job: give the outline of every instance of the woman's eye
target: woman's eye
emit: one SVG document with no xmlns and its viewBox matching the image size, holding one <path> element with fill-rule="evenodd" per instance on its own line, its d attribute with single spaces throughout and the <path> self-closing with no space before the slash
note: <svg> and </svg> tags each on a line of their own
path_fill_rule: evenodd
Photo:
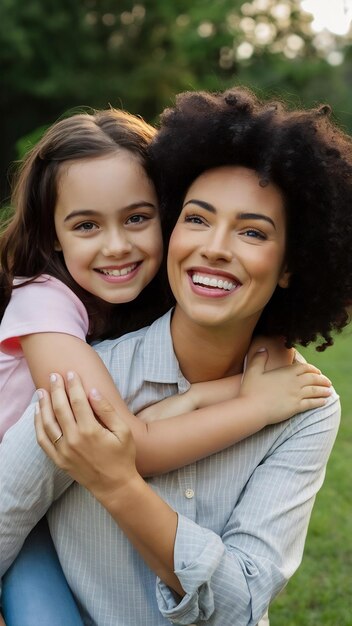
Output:
<svg viewBox="0 0 352 626">
<path fill-rule="evenodd" d="M 92 222 L 84 222 L 79 224 L 75 227 L 75 231 L 76 230 L 84 232 L 90 232 L 97 228 L 98 228 L 97 225 Z"/>
<path fill-rule="evenodd" d="M 246 237 L 255 238 L 263 240 L 266 240 L 267 236 L 263 233 L 254 229 L 248 229 L 244 231 L 243 232 L 243 233 Z"/>
<path fill-rule="evenodd" d="M 205 223 L 203 218 L 197 215 L 189 215 L 185 217 L 185 222 L 190 223 L 197 224 L 201 225 Z"/>
</svg>

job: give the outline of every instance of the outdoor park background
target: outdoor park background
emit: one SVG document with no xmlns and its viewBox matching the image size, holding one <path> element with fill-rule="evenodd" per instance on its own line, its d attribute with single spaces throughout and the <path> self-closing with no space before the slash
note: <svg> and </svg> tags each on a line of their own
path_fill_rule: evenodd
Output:
<svg viewBox="0 0 352 626">
<path fill-rule="evenodd" d="M 351 16 L 351 0 L 249 0 L 245 2 L 237 0 L 135 0 L 44 0 L 0 0 L 0 112 L 1 134 L 0 169 L 0 197 L 3 214 L 7 213 L 9 204 L 9 179 L 13 164 L 36 139 L 45 127 L 69 111 L 114 106 L 142 115 L 149 122 L 157 122 L 158 113 L 172 102 L 177 92 L 190 89 L 221 90 L 234 84 L 249 86 L 262 96 L 282 97 L 293 105 L 312 106 L 325 101 L 332 105 L 335 118 L 345 130 L 352 132 L 352 37 L 348 27 L 341 26 L 341 19 Z M 351 537 L 352 499 L 351 479 L 352 439 L 352 331 L 349 327 L 325 353 L 316 353 L 313 346 L 302 352 L 331 378 L 341 396 L 343 413 L 341 429 L 329 465 L 325 484 L 318 496 L 311 523 L 302 566 L 271 607 L 271 626 L 352 626 L 352 541 Z M 318 24 L 324 7 L 331 12 L 325 23 Z M 302 9 L 313 6 L 315 18 Z"/>
</svg>

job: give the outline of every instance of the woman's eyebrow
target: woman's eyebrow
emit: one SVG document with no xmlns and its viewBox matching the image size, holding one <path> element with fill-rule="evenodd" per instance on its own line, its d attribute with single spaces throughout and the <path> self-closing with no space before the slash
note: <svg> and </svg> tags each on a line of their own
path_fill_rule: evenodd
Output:
<svg viewBox="0 0 352 626">
<path fill-rule="evenodd" d="M 216 210 L 214 206 L 204 201 L 195 199 L 189 199 L 183 206 L 183 208 L 189 204 L 193 204 L 197 205 L 202 208 L 212 213 L 216 213 Z"/>
<path fill-rule="evenodd" d="M 264 214 L 253 213 L 247 212 L 246 213 L 242 212 L 237 215 L 237 218 L 243 220 L 262 220 L 266 221 L 271 224 L 274 228 L 276 231 L 276 226 L 273 220 L 268 216 Z"/>
<path fill-rule="evenodd" d="M 264 214 L 255 213 L 249 212 L 242 212 L 236 215 L 237 219 L 245 220 L 247 219 L 262 220 L 266 221 L 271 224 L 276 231 L 276 226 L 273 220 L 268 216 Z M 189 204 L 194 204 L 212 213 L 216 213 L 216 209 L 213 205 L 202 200 L 190 199 L 183 206 L 183 208 Z"/>
</svg>

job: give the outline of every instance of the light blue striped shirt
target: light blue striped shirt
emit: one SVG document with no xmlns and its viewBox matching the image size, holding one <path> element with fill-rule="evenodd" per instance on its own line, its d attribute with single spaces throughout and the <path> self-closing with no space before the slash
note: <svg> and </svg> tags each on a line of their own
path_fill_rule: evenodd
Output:
<svg viewBox="0 0 352 626">
<path fill-rule="evenodd" d="M 340 410 L 339 399 L 335 394 L 324 408 L 300 414 L 285 422 L 271 426 L 220 453 L 162 476 L 148 479 L 150 485 L 179 514 L 174 556 L 175 571 L 186 594 L 178 604 L 169 588 L 155 577 L 106 511 L 87 490 L 74 483 L 45 456 L 36 442 L 33 424 L 33 407 L 29 408 L 21 419 L 4 437 L 0 454 L 0 536 L 1 574 L 5 571 L 19 550 L 25 536 L 51 505 L 48 517 L 53 538 L 68 581 L 84 612 L 85 624 L 99 626 L 164 626 L 170 623 L 190 625 L 200 623 L 212 626 L 241 626 L 257 624 L 273 597 L 282 589 L 301 561 L 308 523 L 315 496 L 323 481 L 327 462 L 338 429 Z M 170 314 L 166 314 L 151 326 L 113 341 L 106 341 L 96 347 L 128 404 L 134 412 L 171 394 L 185 391 L 189 385 L 182 374 L 173 350 L 170 332 Z"/>
</svg>

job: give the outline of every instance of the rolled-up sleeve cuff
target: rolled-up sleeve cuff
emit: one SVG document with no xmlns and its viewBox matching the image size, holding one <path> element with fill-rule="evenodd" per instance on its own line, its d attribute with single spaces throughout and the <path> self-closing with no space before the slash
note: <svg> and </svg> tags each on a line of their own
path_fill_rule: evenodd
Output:
<svg viewBox="0 0 352 626">
<path fill-rule="evenodd" d="M 183 625 L 188 625 L 209 619 L 214 610 L 214 599 L 210 584 L 213 573 L 219 565 L 225 549 L 220 537 L 213 532 L 199 526 L 186 517 L 179 514 L 174 553 L 175 573 L 179 581 L 186 594 L 179 603 L 176 596 L 172 590 L 159 579 L 157 579 L 156 596 L 160 612 L 173 623 Z"/>
</svg>

